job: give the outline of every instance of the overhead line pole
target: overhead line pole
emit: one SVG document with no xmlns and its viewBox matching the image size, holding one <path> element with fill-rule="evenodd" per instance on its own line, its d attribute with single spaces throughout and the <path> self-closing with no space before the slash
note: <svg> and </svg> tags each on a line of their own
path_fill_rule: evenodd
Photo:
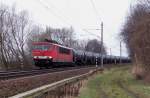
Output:
<svg viewBox="0 0 150 98">
<path fill-rule="evenodd" d="M 103 22 L 101 22 L 101 66 L 103 69 Z"/>
<path fill-rule="evenodd" d="M 112 55 L 111 51 L 111 47 L 110 50 L 110 57 Z"/>
<path fill-rule="evenodd" d="M 103 51 L 104 53 L 103 48 L 103 22 L 101 22 L 101 29 L 89 29 L 92 30 L 101 30 L 101 44 L 99 45 L 101 45 L 100 49 L 101 61 L 101 66 L 103 69 L 103 53 L 104 55 Z"/>
<path fill-rule="evenodd" d="M 121 59 L 122 55 L 122 41 L 120 41 L 120 65 L 122 63 Z"/>
</svg>

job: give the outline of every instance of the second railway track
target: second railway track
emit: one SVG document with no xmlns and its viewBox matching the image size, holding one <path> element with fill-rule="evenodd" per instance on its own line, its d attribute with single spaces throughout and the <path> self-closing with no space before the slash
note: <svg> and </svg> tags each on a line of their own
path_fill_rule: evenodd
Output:
<svg viewBox="0 0 150 98">
<path fill-rule="evenodd" d="M 91 66 L 85 67 L 80 67 L 82 66 L 78 67 L 69 67 L 59 68 L 45 69 L 40 69 L 26 70 L 11 71 L 1 71 L 0 74 L 0 80 L 6 80 L 16 78 L 29 76 L 34 75 L 38 75 L 48 73 L 50 73 L 62 71 L 67 71 L 76 69 L 85 68 L 91 67 L 92 68 Z"/>
</svg>

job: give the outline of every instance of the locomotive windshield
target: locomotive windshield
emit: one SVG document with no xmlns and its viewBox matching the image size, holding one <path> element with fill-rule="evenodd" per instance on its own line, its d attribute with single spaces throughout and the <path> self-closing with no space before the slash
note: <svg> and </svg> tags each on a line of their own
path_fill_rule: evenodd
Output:
<svg viewBox="0 0 150 98">
<path fill-rule="evenodd" d="M 49 50 L 50 46 L 51 45 L 33 45 L 33 50 Z"/>
</svg>

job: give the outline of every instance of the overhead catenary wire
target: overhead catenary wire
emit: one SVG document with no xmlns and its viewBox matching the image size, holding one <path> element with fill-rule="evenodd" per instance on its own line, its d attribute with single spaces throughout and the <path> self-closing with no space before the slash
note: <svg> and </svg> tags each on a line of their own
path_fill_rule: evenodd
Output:
<svg viewBox="0 0 150 98">
<path fill-rule="evenodd" d="M 47 0 L 45 0 L 46 4 L 50 5 L 48 6 L 52 8 L 50 9 L 54 9 L 54 10 L 60 13 L 58 14 L 62 16 L 60 17 L 62 17 L 66 20 L 64 21 L 67 21 L 69 20 L 70 22 L 71 18 L 66 16 L 67 15 L 64 15 L 63 11 L 54 6 L 52 2 L 48 1 L 47 3 Z M 72 24 L 71 23 L 71 25 L 72 25 Z"/>
<path fill-rule="evenodd" d="M 92 33 L 85 29 L 82 30 L 98 38 L 99 38 L 101 37 L 97 35 L 93 33 Z"/>
<path fill-rule="evenodd" d="M 93 8 L 93 12 L 94 11 L 97 18 L 97 19 L 102 21 L 101 17 L 99 16 L 99 12 L 98 12 L 96 7 L 95 4 L 94 0 L 90 0 L 91 4 Z M 118 48 L 113 46 L 114 50 L 115 50 L 119 51 L 120 50 L 119 46 Z M 97 21 L 98 25 L 102 24 L 98 21 L 98 23 Z M 123 51 L 127 51 L 123 48 L 122 49 Z M 95 30 L 96 30 L 96 29 L 95 28 Z"/>
<path fill-rule="evenodd" d="M 64 17 L 63 19 L 61 15 L 56 13 L 56 12 L 53 11 L 53 8 L 52 8 L 48 5 L 45 3 L 44 4 L 42 0 L 35 0 L 38 1 L 40 5 L 42 5 L 47 11 L 51 11 L 49 12 L 54 15 L 56 17 L 63 22 L 68 25 L 73 25 L 66 21 L 68 20 L 65 20 Z"/>
<path fill-rule="evenodd" d="M 45 9 L 56 17 L 64 23 L 71 26 L 74 24 L 71 22 L 73 20 L 71 18 L 65 15 L 64 15 L 63 11 L 57 8 L 52 4 L 54 3 L 49 2 L 49 3 L 44 0 L 45 1 L 41 0 L 35 0 L 38 1 L 40 5 L 42 5 Z M 102 19 L 103 18 L 99 17 L 99 15 L 98 11 L 93 0 L 90 0 L 91 3 L 93 7 L 93 11 L 94 11 L 97 18 L 97 19 L 102 21 Z M 87 33 L 92 36 L 99 38 L 101 37 L 99 36 L 94 33 L 90 32 L 86 29 L 84 29 L 80 27 L 74 26 L 78 28 L 78 30 L 80 30 Z M 100 23 L 99 21 L 98 24 Z M 119 50 L 118 48 L 117 50 Z"/>
<path fill-rule="evenodd" d="M 70 26 L 74 24 L 70 24 L 70 22 L 67 22 L 69 20 L 70 20 L 68 17 L 66 19 L 62 18 L 62 16 L 65 17 L 65 15 L 62 15 L 62 12 L 60 10 L 58 10 L 59 11 L 59 15 L 58 14 L 56 14 L 56 12 L 53 11 L 54 8 L 54 5 L 53 8 L 51 8 L 52 6 L 50 7 L 50 6 L 46 5 L 46 3 L 44 3 L 41 0 L 39 0 L 40 3 L 39 4 L 40 4 L 49 11 L 50 10 L 51 12 L 53 12 L 53 15 L 56 16 L 60 20 L 67 24 L 67 25 L 70 25 Z M 89 33 L 90 35 L 94 35 L 95 36 L 95 35 L 89 32 L 86 31 L 87 33 Z M 85 30 L 81 28 L 81 30 L 85 32 Z M 56 10 L 56 7 L 55 10 Z M 61 16 L 60 13 L 61 13 Z M 53 5 L 51 4 L 51 5 Z M 68 19 L 66 20 L 66 19 Z"/>
<path fill-rule="evenodd" d="M 98 23 L 99 24 L 101 24 L 101 22 L 99 22 L 100 21 L 102 21 L 102 18 L 101 18 L 97 9 L 93 0 L 90 0 L 91 4 L 93 8 L 93 12 L 94 11 L 96 16 L 98 20 Z"/>
<path fill-rule="evenodd" d="M 52 3 L 49 5 L 48 1 L 47 3 L 44 3 L 42 0 L 37 0 L 41 6 L 42 5 L 46 10 L 50 11 L 52 15 L 52 14 L 57 17 L 59 20 L 63 21 L 66 24 L 71 26 L 74 24 L 70 23 L 70 21 L 67 20 L 72 20 L 68 17 L 66 15 L 63 15 L 62 11 L 59 9 L 55 7 L 54 7 L 54 5 L 52 5 Z M 79 30 L 82 30 L 83 32 L 87 32 L 89 34 L 93 36 L 98 36 L 90 32 L 89 32 L 84 29 L 81 28 L 76 26 L 75 27 L 77 27 Z M 57 12 L 59 12 L 59 15 L 56 12 L 53 11 L 57 9 Z M 47 4 L 48 3 L 48 5 Z M 50 6 L 51 5 L 51 6 Z"/>
</svg>

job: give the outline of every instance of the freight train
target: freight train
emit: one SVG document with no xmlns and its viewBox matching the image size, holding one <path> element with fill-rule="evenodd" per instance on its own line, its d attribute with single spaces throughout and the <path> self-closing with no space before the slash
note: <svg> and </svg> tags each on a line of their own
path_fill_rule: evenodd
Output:
<svg viewBox="0 0 150 98">
<path fill-rule="evenodd" d="M 50 42 L 33 42 L 33 48 L 32 53 L 33 59 L 35 66 L 42 68 L 43 67 L 48 68 L 56 66 L 62 66 L 67 65 L 65 66 L 70 66 L 79 65 L 77 66 L 86 65 L 91 65 L 100 64 L 101 55 L 98 53 L 89 52 L 85 51 L 76 50 L 59 44 Z M 127 57 L 121 57 L 121 58 L 118 56 L 103 55 L 103 63 L 106 64 L 116 64 L 120 62 L 120 59 L 122 63 L 126 63 L 130 62 L 130 59 Z"/>
</svg>

